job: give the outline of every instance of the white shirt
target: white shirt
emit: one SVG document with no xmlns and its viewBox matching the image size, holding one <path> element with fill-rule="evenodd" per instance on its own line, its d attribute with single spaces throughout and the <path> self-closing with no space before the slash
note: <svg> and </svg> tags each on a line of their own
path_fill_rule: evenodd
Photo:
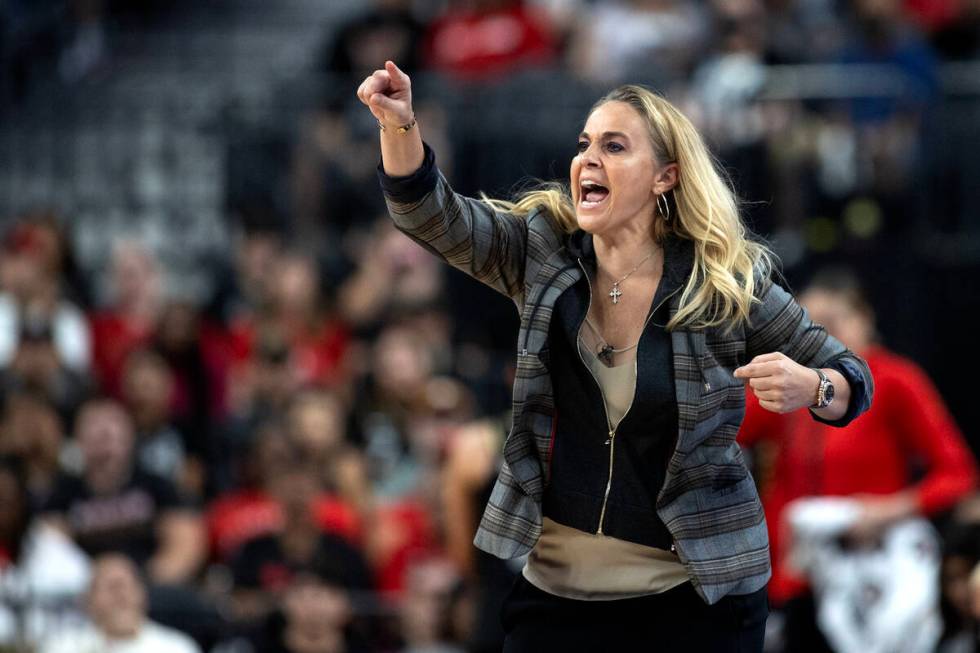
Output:
<svg viewBox="0 0 980 653">
<path fill-rule="evenodd" d="M 40 653 L 201 653 L 200 649 L 192 639 L 179 631 L 162 626 L 153 622 L 147 621 L 136 637 L 126 640 L 109 640 L 91 624 L 61 632 L 46 641 L 40 649 Z"/>
<path fill-rule="evenodd" d="M 81 619 L 76 606 L 78 596 L 83 593 L 90 580 L 90 564 L 88 558 L 66 535 L 42 522 L 34 522 L 23 544 L 23 550 L 17 563 L 0 570 L 0 646 L 12 643 L 22 636 L 32 643 L 39 641 L 43 634 L 66 624 L 76 625 Z"/>
</svg>

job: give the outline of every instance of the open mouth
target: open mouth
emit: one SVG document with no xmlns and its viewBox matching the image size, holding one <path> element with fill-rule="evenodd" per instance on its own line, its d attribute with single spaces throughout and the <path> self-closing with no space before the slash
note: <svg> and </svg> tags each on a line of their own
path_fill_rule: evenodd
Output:
<svg viewBox="0 0 980 653">
<path fill-rule="evenodd" d="M 581 183 L 580 204 L 585 208 L 591 208 L 599 205 L 607 199 L 610 193 L 608 188 L 590 180 L 586 180 Z"/>
</svg>

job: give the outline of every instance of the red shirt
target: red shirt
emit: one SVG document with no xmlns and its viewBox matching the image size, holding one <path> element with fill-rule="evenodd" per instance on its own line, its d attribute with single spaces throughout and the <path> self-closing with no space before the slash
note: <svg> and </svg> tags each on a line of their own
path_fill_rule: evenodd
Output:
<svg viewBox="0 0 980 653">
<path fill-rule="evenodd" d="M 976 464 L 958 428 L 930 380 L 914 362 L 875 345 L 862 353 L 874 377 L 874 399 L 868 411 L 845 427 L 832 427 L 815 421 L 805 409 L 782 415 L 761 409 L 753 392 L 746 391 L 746 415 L 738 436 L 739 443 L 748 447 L 767 439 L 776 447 L 771 470 L 761 482 L 761 498 L 766 512 L 774 570 L 768 593 L 775 604 L 799 594 L 807 585 L 785 568 L 781 538 L 783 509 L 789 501 L 806 496 L 839 496 L 859 494 L 889 495 L 910 487 L 909 466 L 915 460 L 926 468 L 925 476 L 913 486 L 921 512 L 927 516 L 947 508 L 974 487 L 977 476 Z"/>
<path fill-rule="evenodd" d="M 333 388 L 345 381 L 344 357 L 348 350 L 350 341 L 349 328 L 340 320 L 324 319 L 308 330 L 297 333 L 289 339 L 289 363 L 293 373 L 302 385 L 321 385 Z M 232 324 L 228 334 L 229 342 L 228 347 L 233 366 L 245 365 L 254 355 L 257 343 L 258 327 L 255 321 L 250 319 L 243 319 Z"/>
<path fill-rule="evenodd" d="M 211 506 L 207 515 L 207 525 L 212 552 L 217 560 L 229 560 L 240 546 L 250 539 L 276 532 L 281 528 L 282 516 L 280 506 L 273 498 L 258 490 L 245 489 L 219 497 Z M 354 509 L 338 498 L 328 495 L 322 495 L 314 506 L 317 522 L 325 532 L 341 535 L 354 544 L 359 544 L 361 535 L 361 524 Z"/>
<path fill-rule="evenodd" d="M 547 24 L 539 15 L 515 2 L 510 7 L 489 11 L 451 11 L 434 22 L 426 35 L 425 52 L 428 65 L 437 70 L 450 73 L 462 78 L 475 79 L 502 75 L 522 65 L 547 63 L 555 57 L 557 50 L 555 40 Z"/>
<path fill-rule="evenodd" d="M 121 396 L 121 378 L 126 359 L 131 352 L 149 343 L 153 335 L 153 327 L 151 323 L 138 321 L 111 310 L 94 312 L 90 317 L 93 346 L 93 360 L 95 373 L 102 391 L 115 397 Z"/>
</svg>

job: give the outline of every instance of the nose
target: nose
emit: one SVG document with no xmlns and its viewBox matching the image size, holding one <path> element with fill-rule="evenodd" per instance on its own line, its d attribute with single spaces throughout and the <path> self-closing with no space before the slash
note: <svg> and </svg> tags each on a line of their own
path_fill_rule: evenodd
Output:
<svg viewBox="0 0 980 653">
<path fill-rule="evenodd" d="M 583 166 L 594 168 L 600 166 L 600 162 L 596 152 L 597 143 L 593 143 L 586 147 L 588 148 L 579 155 Z"/>
</svg>

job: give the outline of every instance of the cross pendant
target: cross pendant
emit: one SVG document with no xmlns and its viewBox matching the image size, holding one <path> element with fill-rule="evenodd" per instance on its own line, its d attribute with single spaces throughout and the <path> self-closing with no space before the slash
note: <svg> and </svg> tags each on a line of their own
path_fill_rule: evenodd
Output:
<svg viewBox="0 0 980 653">
<path fill-rule="evenodd" d="M 623 292 L 618 289 L 618 283 L 614 283 L 613 288 L 609 293 L 609 296 L 612 297 L 612 303 L 617 304 L 620 296 L 622 296 Z"/>
</svg>

